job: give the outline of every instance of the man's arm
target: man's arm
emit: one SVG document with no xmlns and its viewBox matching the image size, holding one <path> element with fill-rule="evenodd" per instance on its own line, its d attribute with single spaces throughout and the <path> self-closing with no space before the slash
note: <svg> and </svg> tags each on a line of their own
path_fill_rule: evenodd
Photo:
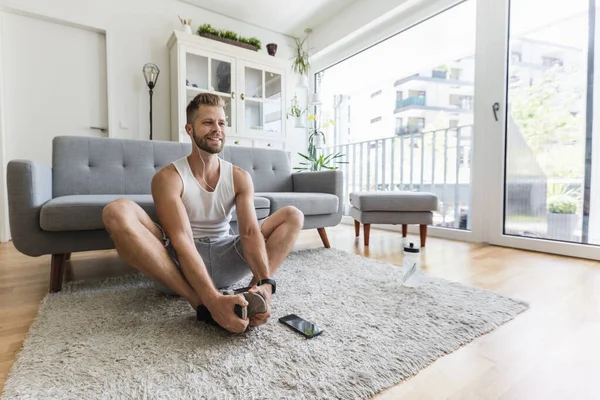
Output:
<svg viewBox="0 0 600 400">
<path fill-rule="evenodd" d="M 267 252 L 264 238 L 259 227 L 254 206 L 254 189 L 252 179 L 248 172 L 240 168 L 234 166 L 234 185 L 236 193 L 236 209 L 238 225 L 238 230 L 240 235 L 243 248 L 244 256 L 254 276 L 255 280 L 270 278 Z"/>
<path fill-rule="evenodd" d="M 169 166 L 157 173 L 152 180 L 152 191 L 156 212 L 162 227 L 169 238 L 175 251 L 184 276 L 202 302 L 209 310 L 213 319 L 223 327 L 233 332 L 243 332 L 248 325 L 248 321 L 240 319 L 233 311 L 235 304 L 247 305 L 246 300 L 241 296 L 223 296 L 214 286 L 203 261 L 195 246 L 189 218 L 181 197 L 183 186 L 181 179 L 174 167 Z"/>
</svg>

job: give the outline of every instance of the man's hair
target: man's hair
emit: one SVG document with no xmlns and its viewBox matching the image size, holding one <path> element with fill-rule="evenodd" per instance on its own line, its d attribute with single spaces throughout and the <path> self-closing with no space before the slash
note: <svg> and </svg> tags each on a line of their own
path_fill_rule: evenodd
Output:
<svg viewBox="0 0 600 400">
<path fill-rule="evenodd" d="M 225 104 L 222 98 L 217 95 L 210 93 L 200 93 L 189 103 L 186 110 L 187 116 L 187 123 L 192 125 L 195 118 L 195 116 L 201 105 L 216 106 L 225 108 Z"/>
</svg>

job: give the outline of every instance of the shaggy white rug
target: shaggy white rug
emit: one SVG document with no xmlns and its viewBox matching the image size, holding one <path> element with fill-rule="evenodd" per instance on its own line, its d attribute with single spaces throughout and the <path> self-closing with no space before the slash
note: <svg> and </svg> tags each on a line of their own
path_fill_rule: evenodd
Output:
<svg viewBox="0 0 600 400">
<path fill-rule="evenodd" d="M 192 308 L 181 298 L 161 295 L 152 282 L 139 275 L 98 282 L 71 283 L 62 292 L 46 296 L 4 388 L 3 399 L 147 399 L 197 399 L 366 398 L 415 374 L 435 360 L 509 320 L 527 308 L 526 304 L 490 292 L 435 278 L 426 278 L 425 285 L 415 289 L 401 287 L 401 268 L 333 249 L 318 249 L 292 253 L 276 275 L 278 289 L 272 304 L 272 318 L 268 324 L 237 336 L 197 321 Z M 278 322 L 278 318 L 294 312 L 325 329 L 321 336 L 308 340 Z"/>
</svg>

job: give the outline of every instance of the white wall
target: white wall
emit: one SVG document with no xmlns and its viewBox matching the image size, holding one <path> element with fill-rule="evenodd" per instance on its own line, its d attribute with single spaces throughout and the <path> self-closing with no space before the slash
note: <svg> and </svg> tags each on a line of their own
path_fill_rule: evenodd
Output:
<svg viewBox="0 0 600 400">
<path fill-rule="evenodd" d="M 255 36 L 263 43 L 260 52 L 266 53 L 266 44 L 272 42 L 278 43 L 278 51 L 276 57 L 289 59 L 293 42 L 291 38 L 174 0 L 0 0 L 0 7 L 26 12 L 106 31 L 108 72 L 110 136 L 120 138 L 147 139 L 149 130 L 149 99 L 148 90 L 142 75 L 142 67 L 145 63 L 152 62 L 158 65 L 161 71 L 153 97 L 154 138 L 158 140 L 169 140 L 170 102 L 168 53 L 166 45 L 172 31 L 181 27 L 177 15 L 186 18 L 191 18 L 193 31 L 202 23 L 209 23 L 217 29 L 228 29 L 247 37 Z"/>
</svg>

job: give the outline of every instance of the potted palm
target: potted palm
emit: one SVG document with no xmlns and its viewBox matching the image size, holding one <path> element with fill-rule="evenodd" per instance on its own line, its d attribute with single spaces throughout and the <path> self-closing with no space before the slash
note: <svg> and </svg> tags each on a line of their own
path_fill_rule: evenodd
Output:
<svg viewBox="0 0 600 400">
<path fill-rule="evenodd" d="M 577 226 L 577 217 L 576 213 L 577 209 L 577 201 L 571 196 L 562 194 L 551 197 L 548 200 L 547 229 L 547 235 L 549 239 L 570 241 L 574 240 L 574 232 Z"/>
</svg>

